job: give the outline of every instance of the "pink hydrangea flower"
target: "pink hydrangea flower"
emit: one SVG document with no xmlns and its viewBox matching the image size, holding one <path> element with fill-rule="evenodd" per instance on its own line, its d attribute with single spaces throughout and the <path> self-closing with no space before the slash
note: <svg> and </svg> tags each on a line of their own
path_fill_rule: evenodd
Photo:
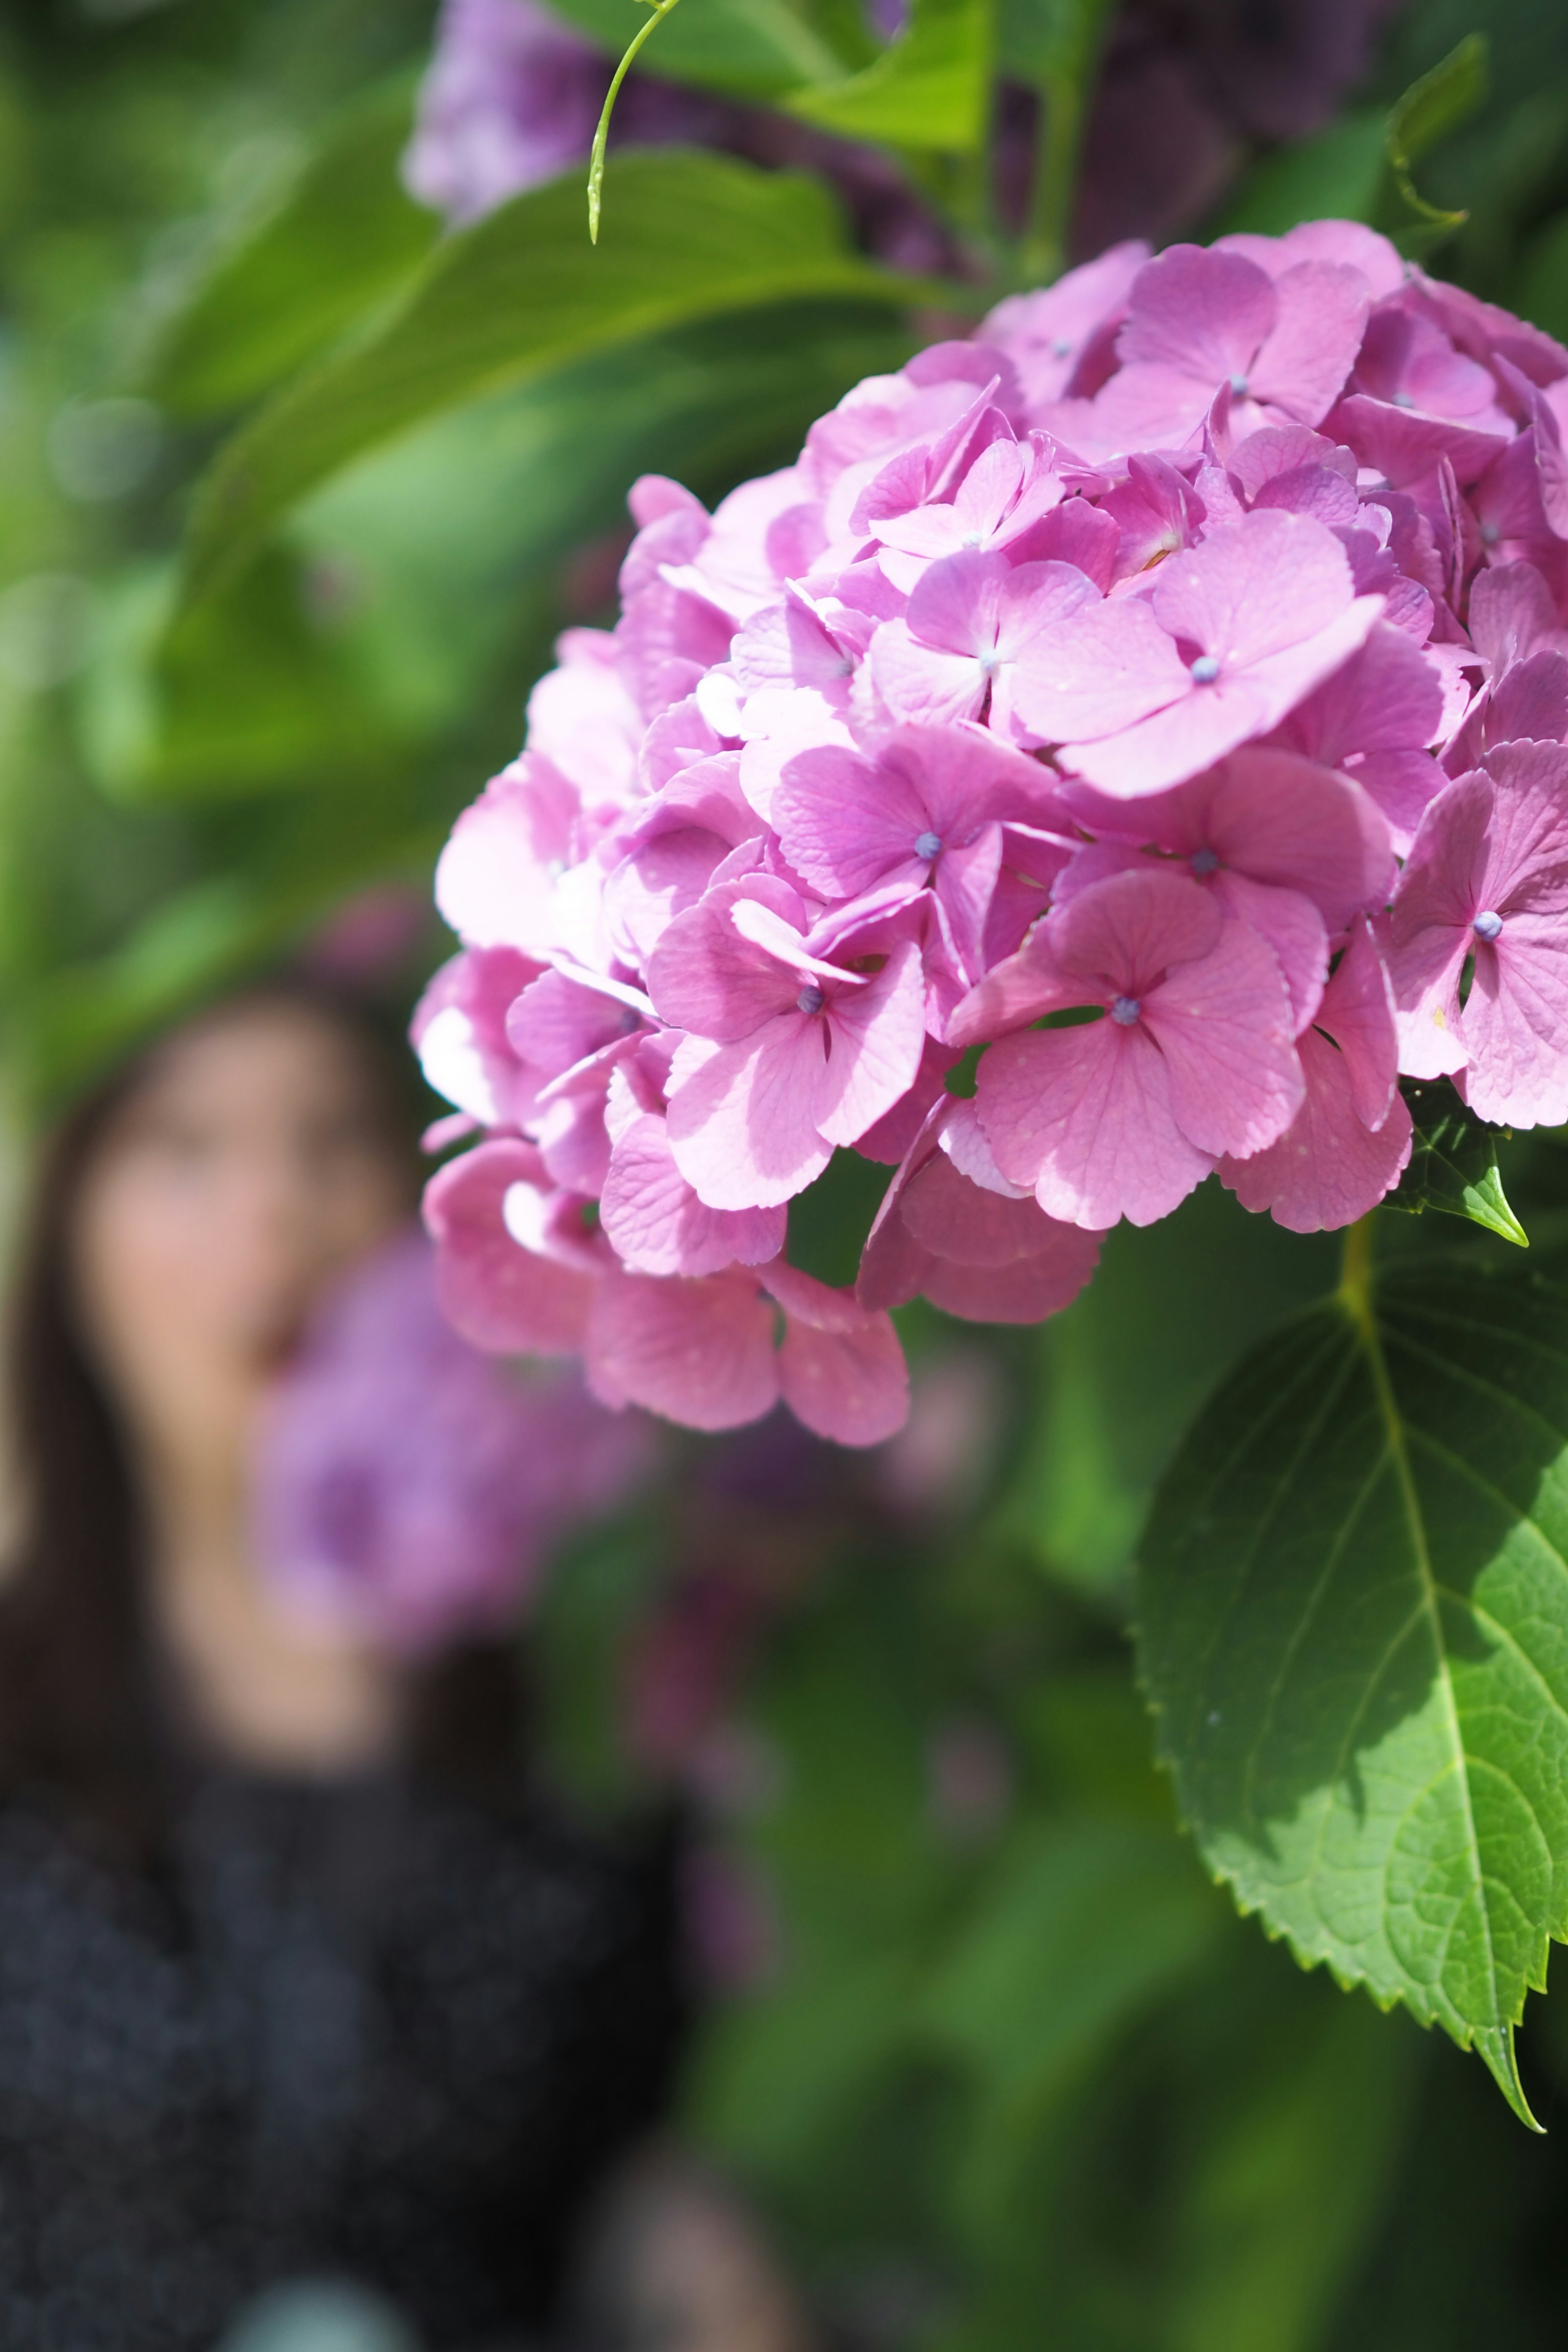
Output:
<svg viewBox="0 0 1568 2352">
<path fill-rule="evenodd" d="M 1090 1276 L 1102 1232 L 1168 1214 L 1207 1173 L 1294 1230 L 1344 1223 L 1396 1183 L 1410 1140 L 1395 1076 L 1451 1071 L 1481 1117 L 1517 1123 L 1568 1116 L 1563 807 L 1568 744 L 1568 352 L 1520 320 L 1412 270 L 1374 231 L 1331 220 L 1159 256 L 1125 247 L 848 393 L 790 465 L 731 492 L 714 512 L 662 477 L 637 483 L 616 628 L 569 632 L 530 700 L 527 748 L 454 830 L 438 887 L 463 952 L 434 982 L 416 1026 L 427 1074 L 488 1139 L 434 1180 L 428 1212 L 451 1311 L 482 1346 L 582 1351 L 596 1392 L 707 1428 L 732 1427 L 785 1401 L 815 1429 L 868 1444 L 897 1424 L 904 1391 L 891 1311 L 918 1295 L 960 1318 L 1029 1321 L 1059 1310 Z M 894 1168 L 852 1292 L 824 1290 L 790 1265 L 789 1203 L 847 1151 Z"/>
<path fill-rule="evenodd" d="M 1226 919 L 1214 898 L 1193 879 L 1153 871 L 1116 875 L 1076 895 L 1016 955 L 981 983 L 950 1025 L 954 1039 L 1018 1027 L 1046 1012 L 1091 1007 L 1105 1016 L 1082 1024 L 1005 1035 L 982 1062 L 975 1107 L 999 1170 L 1015 1184 L 1028 1184 L 1047 1214 L 1100 1231 L 1121 1218 L 1144 1225 L 1170 1213 L 1222 1156 L 1246 1157 L 1273 1141 L 1293 1118 L 1304 1096 L 1289 999 L 1277 959 L 1247 926 Z"/>
<path fill-rule="evenodd" d="M 834 937 L 808 927 L 805 904 L 789 884 L 760 877 L 717 888 L 698 907 L 671 924 L 650 963 L 650 984 L 660 1017 L 687 1033 L 671 1063 L 668 1133 L 676 1164 L 709 1206 L 733 1211 L 764 1207 L 789 1199 L 825 1169 L 835 1147 L 851 1145 L 894 1106 L 917 1076 L 926 1036 L 921 950 L 900 909 L 890 919 Z"/>
<path fill-rule="evenodd" d="M 1397 1090 L 1398 1039 L 1389 976 L 1365 919 L 1359 919 L 1310 1028 L 1297 1042 L 1306 1091 L 1301 1109 L 1283 1136 L 1248 1159 L 1220 1160 L 1220 1177 L 1250 1212 L 1268 1212 L 1283 1226 L 1300 1233 L 1338 1228 L 1359 1219 L 1386 1195 L 1411 1157 L 1412 1128 L 1409 1111 Z"/>
<path fill-rule="evenodd" d="M 1401 1066 L 1417 1077 L 1453 1073 L 1474 1110 L 1499 1124 L 1557 1126 L 1568 1119 L 1568 752 L 1559 745 L 1524 741 L 1501 746 L 1489 755 L 1486 767 L 1447 784 L 1424 818 L 1387 919 L 1391 971 L 1399 1021 Z"/>
<path fill-rule="evenodd" d="M 1026 740 L 1062 745 L 1064 762 L 1102 791 L 1134 797 L 1182 781 L 1246 740 L 1264 735 L 1363 645 L 1383 607 L 1380 597 L 1356 597 L 1345 553 L 1329 530 L 1308 516 L 1256 510 L 1218 529 L 1200 544 L 1160 567 L 1150 596 L 1108 600 L 1074 615 L 1070 625 L 1039 637 L 1018 656 L 1012 700 Z"/>
</svg>

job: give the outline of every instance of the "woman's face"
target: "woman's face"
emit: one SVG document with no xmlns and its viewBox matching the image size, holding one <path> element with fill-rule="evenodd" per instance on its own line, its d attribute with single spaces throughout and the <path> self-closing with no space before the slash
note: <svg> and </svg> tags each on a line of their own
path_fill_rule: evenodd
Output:
<svg viewBox="0 0 1568 2352">
<path fill-rule="evenodd" d="M 351 1037 L 309 1007 L 261 1001 L 215 1013 L 169 1041 L 107 1131 L 83 1184 L 73 1240 L 76 1291 L 86 1339 L 131 1426 L 166 1460 L 191 1468 L 237 1465 L 261 1394 L 321 1290 L 408 1215 L 411 1171 L 390 1137 L 372 1083 Z"/>
</svg>

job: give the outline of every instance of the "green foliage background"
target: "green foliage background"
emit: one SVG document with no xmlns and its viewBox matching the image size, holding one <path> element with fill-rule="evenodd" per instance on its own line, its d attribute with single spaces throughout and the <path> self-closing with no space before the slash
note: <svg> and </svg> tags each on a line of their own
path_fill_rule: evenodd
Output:
<svg viewBox="0 0 1568 2352">
<path fill-rule="evenodd" d="M 714 1728 L 734 1768 L 706 1787 L 710 1834 L 769 1929 L 755 1981 L 715 2004 L 693 2066 L 682 2129 L 750 2184 L 844 2345 L 985 2352 L 1442 2352 L 1559 2342 L 1568 2183 L 1568 1999 L 1530 2003 L 1515 2078 L 1510 2032 L 1568 1918 L 1568 1622 L 1562 1467 L 1568 1390 L 1562 1142 L 1479 1137 L 1441 1103 L 1417 1106 L 1424 1150 L 1404 1205 L 1457 1214 L 1378 1219 L 1374 1255 L 1336 1301 L 1338 1244 L 1289 1237 L 1207 1186 L 1164 1226 L 1114 1234 L 1090 1291 L 1042 1331 L 985 1335 L 908 1311 L 916 1371 L 972 1402 L 962 1473 L 914 1505 L 873 1467 L 847 1485 L 819 1458 L 783 1536 L 739 1512 L 704 1522 L 678 1455 L 668 1504 L 563 1560 L 541 1626 L 554 1765 L 594 1801 L 639 1794 L 623 1734 L 626 1652 L 714 1545 L 763 1561 L 766 1622 Z M 1098 0 L 917 0 L 907 37 L 886 51 L 839 0 L 690 0 L 656 37 L 658 70 L 882 143 L 952 223 L 973 275 L 946 287 L 900 280 L 859 255 L 826 187 L 694 152 L 613 157 L 592 262 L 578 174 L 519 198 L 474 229 L 441 238 L 395 178 L 431 11 L 409 0 L 186 0 L 133 13 L 60 4 L 0 33 L 0 1032 L 10 1120 L 18 1132 L 163 1019 L 295 946 L 366 885 L 426 885 L 450 817 L 517 746 L 524 696 L 561 625 L 609 608 L 626 486 L 641 470 L 674 472 L 707 497 L 792 456 L 809 420 L 934 330 L 1060 265 L 1082 125 L 1107 26 Z M 1392 20 L 1372 83 L 1313 141 L 1253 157 L 1207 230 L 1342 213 L 1374 221 L 1462 282 L 1568 336 L 1568 15 L 1552 0 L 1492 0 L 1477 46 L 1473 0 L 1415 0 Z M 1487 1764 L 1531 1803 L 1445 1828 L 1454 1932 L 1436 1968 L 1392 1901 L 1388 1790 L 1470 1786 Z M 1031 219 L 1012 236 L 991 215 L 981 154 L 997 66 L 1039 95 L 1049 131 Z M 847 1161 L 792 1217 L 792 1252 L 835 1279 L 867 1172 Z M 1470 2038 L 1555 2137 L 1527 2137 L 1478 2066 L 1408 2011 Z M 558 12 L 614 47 L 637 21 L 621 0 L 557 0 Z M 1178 1801 L 1209 1860 L 1289 1949 L 1240 1919 L 1176 1824 Z M 1381 1712 L 1373 1782 L 1339 1770 L 1368 1704 Z M 433 922 L 389 986 L 405 998 L 445 949 Z"/>
</svg>

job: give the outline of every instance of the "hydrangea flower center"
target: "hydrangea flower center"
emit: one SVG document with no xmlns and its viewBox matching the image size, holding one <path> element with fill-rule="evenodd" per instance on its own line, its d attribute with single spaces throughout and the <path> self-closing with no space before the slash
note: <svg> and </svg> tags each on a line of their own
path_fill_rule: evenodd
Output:
<svg viewBox="0 0 1568 2352">
<path fill-rule="evenodd" d="M 925 830 L 917 836 L 914 845 L 914 852 L 918 858 L 928 861 L 935 859 L 942 849 L 942 840 L 934 831 Z"/>
<path fill-rule="evenodd" d="M 1475 936 L 1487 942 L 1494 942 L 1503 930 L 1503 919 L 1496 910 L 1481 910 L 1474 918 L 1472 927 Z"/>
<path fill-rule="evenodd" d="M 1206 685 L 1214 682 L 1219 675 L 1220 664 L 1218 657 L 1211 654 L 1205 654 L 1196 657 L 1190 665 L 1190 677 L 1196 685 Z"/>
<path fill-rule="evenodd" d="M 1211 847 L 1204 846 L 1193 853 L 1189 860 L 1191 869 L 1197 877 L 1206 877 L 1214 873 L 1220 865 L 1219 854 Z"/>
<path fill-rule="evenodd" d="M 1233 395 L 1239 398 L 1247 396 L 1249 387 L 1248 379 L 1244 373 L 1233 373 L 1229 379 L 1229 388 Z"/>
<path fill-rule="evenodd" d="M 1141 1002 L 1137 997 L 1121 993 L 1114 999 L 1110 1009 L 1112 1021 L 1121 1026 L 1131 1026 L 1141 1018 Z"/>
<path fill-rule="evenodd" d="M 813 982 L 806 982 L 801 989 L 797 997 L 797 1009 L 806 1015 L 815 1015 L 822 1012 L 826 1000 L 824 991 Z"/>
</svg>

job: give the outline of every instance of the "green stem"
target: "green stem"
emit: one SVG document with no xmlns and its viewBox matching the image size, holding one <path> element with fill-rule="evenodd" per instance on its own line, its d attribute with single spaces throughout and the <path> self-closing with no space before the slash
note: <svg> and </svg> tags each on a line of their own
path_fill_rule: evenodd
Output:
<svg viewBox="0 0 1568 2352">
<path fill-rule="evenodd" d="M 1066 242 L 1075 189 L 1082 125 L 1082 98 L 1074 78 L 1059 74 L 1038 86 L 1041 113 L 1030 216 L 1020 255 L 1021 272 L 1026 285 L 1048 283 L 1060 274 L 1066 259 Z"/>
<path fill-rule="evenodd" d="M 1374 1212 L 1370 1212 L 1346 1229 L 1339 1295 L 1363 1334 L 1369 1334 L 1372 1328 L 1371 1286 L 1373 1263 L 1373 1226 Z"/>
<path fill-rule="evenodd" d="M 652 13 L 629 44 L 613 77 L 597 125 L 592 147 L 587 190 L 590 239 L 596 246 L 598 233 L 608 130 L 615 103 L 626 76 L 638 53 L 658 24 L 678 4 L 678 0 L 650 0 Z"/>
</svg>

